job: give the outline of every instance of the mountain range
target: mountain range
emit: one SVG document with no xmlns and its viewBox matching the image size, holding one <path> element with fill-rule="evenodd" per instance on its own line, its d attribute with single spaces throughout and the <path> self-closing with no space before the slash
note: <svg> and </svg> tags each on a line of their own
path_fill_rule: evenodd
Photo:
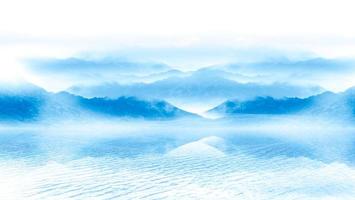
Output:
<svg viewBox="0 0 355 200">
<path fill-rule="evenodd" d="M 36 121 L 46 119 L 75 119 L 89 117 L 118 118 L 129 118 L 156 119 L 161 120 L 170 119 L 174 119 L 182 117 L 197 117 L 199 116 L 183 110 L 163 100 L 145 100 L 131 96 L 132 97 L 121 96 L 116 98 L 98 97 L 88 98 L 66 92 L 52 93 L 29 83 L 23 83 L 16 85 L 0 85 L 0 120 L 5 121 Z M 258 115 L 262 114 L 275 115 L 295 114 L 346 117 L 354 118 L 355 114 L 355 86 L 343 92 L 339 93 L 326 92 L 304 98 L 294 97 L 288 97 L 278 98 L 267 96 L 259 96 L 249 100 L 228 100 L 208 111 L 208 113 L 216 114 L 226 116 L 233 116 L 245 114 L 251 114 Z"/>
<path fill-rule="evenodd" d="M 67 90 L 72 93 L 87 97 L 94 97 L 96 96 L 116 98 L 120 96 L 135 96 L 140 98 L 157 99 L 198 99 L 202 98 L 217 99 L 221 99 L 225 100 L 233 98 L 244 99 L 251 99 L 258 96 L 271 96 L 277 98 L 281 98 L 287 96 L 291 96 L 306 97 L 311 95 L 318 94 L 324 91 L 321 87 L 315 86 L 308 86 L 292 85 L 284 83 L 271 83 L 267 84 L 255 82 L 247 82 L 253 77 L 248 77 L 238 74 L 210 68 L 207 68 L 188 73 L 176 72 L 171 72 L 171 76 L 155 81 L 147 83 L 141 83 L 121 84 L 117 82 L 108 82 L 96 85 L 82 86 L 78 85 L 70 88 Z M 160 75 L 161 77 L 165 77 L 166 73 Z M 155 77 L 159 76 L 157 73 Z"/>
<path fill-rule="evenodd" d="M 5 89 L 0 90 L 0 119 L 7 121 L 11 120 L 26 121 L 34 121 L 44 119 L 73 118 L 90 117 L 118 117 L 133 118 L 156 119 L 172 119 L 182 117 L 193 117 L 195 115 L 182 110 L 164 101 L 156 100 L 147 101 L 132 97 L 120 97 L 115 99 L 105 98 L 86 98 L 65 92 L 55 93 L 51 93 L 32 85 L 24 84 L 17 87 L 10 86 L 11 90 Z"/>
<path fill-rule="evenodd" d="M 312 96 L 305 98 L 279 98 L 279 99 L 271 97 L 258 97 L 251 100 L 244 101 L 232 100 L 225 101 L 225 102 L 208 111 L 208 113 L 212 113 L 230 116 L 245 114 L 271 114 L 275 115 L 286 114 L 295 114 L 318 115 L 336 116 L 353 117 L 355 116 L 355 86 L 341 93 L 325 92 L 321 94 Z"/>
</svg>

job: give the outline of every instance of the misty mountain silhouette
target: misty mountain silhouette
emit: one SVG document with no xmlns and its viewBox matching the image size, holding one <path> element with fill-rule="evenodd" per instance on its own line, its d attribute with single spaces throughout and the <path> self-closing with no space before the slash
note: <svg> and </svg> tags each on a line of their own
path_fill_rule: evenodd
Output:
<svg viewBox="0 0 355 200">
<path fill-rule="evenodd" d="M 278 98 L 281 98 L 285 96 L 295 96 L 306 97 L 310 95 L 318 94 L 324 90 L 322 88 L 315 86 L 300 86 L 283 83 L 262 84 L 260 83 L 242 83 L 224 77 L 232 76 L 226 72 L 218 70 L 205 69 L 193 72 L 191 75 L 183 76 L 175 76 L 149 83 L 143 83 L 121 84 L 116 82 L 102 83 L 97 85 L 87 86 L 73 86 L 67 90 L 72 93 L 87 97 L 104 96 L 112 97 L 113 98 L 121 96 L 135 96 L 141 98 L 158 98 L 156 99 L 173 98 L 188 99 L 211 98 L 226 99 L 235 98 L 242 99 L 253 98 L 257 96 L 270 96 Z M 234 74 L 233 76 L 238 76 Z"/>
</svg>

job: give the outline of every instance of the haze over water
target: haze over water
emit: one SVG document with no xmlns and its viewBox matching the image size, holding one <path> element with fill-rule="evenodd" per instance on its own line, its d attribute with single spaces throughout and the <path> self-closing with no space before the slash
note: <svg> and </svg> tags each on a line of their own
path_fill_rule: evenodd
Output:
<svg viewBox="0 0 355 200">
<path fill-rule="evenodd" d="M 263 1 L 253 0 L 154 0 L 144 1 L 94 0 L 26 1 L 0 1 L 0 200 L 16 199 L 128 199 L 211 199 L 270 200 L 355 200 L 355 49 L 354 2 L 350 0 L 300 0 L 296 1 L 274 0 Z"/>
<path fill-rule="evenodd" d="M 267 119 L 255 117 L 230 121 L 207 122 L 202 120 L 183 120 L 172 122 L 141 122 L 119 121 L 102 123 L 84 122 L 80 125 L 67 122 L 53 126 L 41 124 L 13 130 L 4 128 L 1 132 L 0 164 L 1 172 L 1 187 L 8 189 L 0 194 L 6 199 L 132 199 L 251 199 L 353 199 L 355 190 L 354 147 L 354 127 L 350 124 L 338 124 L 327 121 L 320 121 L 309 123 L 299 118 L 290 119 L 282 118 Z M 329 127 L 323 128 L 327 122 Z"/>
</svg>

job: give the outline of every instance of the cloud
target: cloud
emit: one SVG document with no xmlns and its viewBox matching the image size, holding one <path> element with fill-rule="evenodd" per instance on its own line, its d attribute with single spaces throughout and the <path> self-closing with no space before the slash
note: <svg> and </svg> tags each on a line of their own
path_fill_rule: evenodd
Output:
<svg viewBox="0 0 355 200">
<path fill-rule="evenodd" d="M 142 74 L 169 70 L 170 68 L 166 65 L 154 63 L 138 63 L 132 62 L 122 59 L 107 58 L 98 60 L 89 60 L 78 58 L 68 58 L 66 59 L 57 59 L 35 60 L 30 60 L 29 65 L 31 70 L 41 73 L 63 73 L 74 74 L 78 75 L 81 73 L 109 73 L 130 74 L 136 74 L 134 73 Z"/>
<path fill-rule="evenodd" d="M 34 59 L 26 61 L 27 70 L 42 80 L 45 84 L 46 89 L 51 88 L 59 88 L 62 90 L 76 84 L 89 84 L 98 83 L 106 81 L 116 81 L 120 80 L 129 82 L 132 79 L 151 74 L 169 71 L 171 68 L 164 64 L 150 62 L 133 62 L 125 59 L 111 58 L 107 57 L 102 59 L 69 58 L 61 59 Z"/>
<path fill-rule="evenodd" d="M 299 85 L 319 85 L 329 90 L 337 91 L 341 91 L 353 86 L 355 82 L 352 77 L 355 75 L 355 59 L 329 59 L 318 57 L 298 60 L 292 60 L 284 58 L 267 60 L 262 62 L 226 64 L 222 68 L 231 72 L 236 72 L 251 76 L 261 76 L 263 82 L 271 82 L 276 81 Z"/>
<path fill-rule="evenodd" d="M 291 73 L 289 74 L 296 73 L 305 74 L 328 73 L 341 72 L 345 73 L 354 71 L 355 67 L 355 61 L 347 59 L 329 59 L 317 57 L 318 58 L 314 58 L 302 60 L 290 60 L 286 59 L 278 60 L 273 60 L 256 63 L 246 64 L 245 68 L 238 67 L 240 68 L 237 70 L 250 70 L 256 72 L 260 72 L 283 73 Z M 239 66 L 232 66 L 231 64 L 230 68 L 237 67 Z"/>
</svg>

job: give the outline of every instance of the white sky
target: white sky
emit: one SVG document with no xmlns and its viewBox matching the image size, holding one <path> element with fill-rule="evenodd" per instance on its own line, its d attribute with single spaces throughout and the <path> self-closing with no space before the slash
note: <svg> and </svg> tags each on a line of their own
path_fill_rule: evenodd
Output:
<svg viewBox="0 0 355 200">
<path fill-rule="evenodd" d="M 286 50 L 311 52 L 324 57 L 355 57 L 355 28 L 354 24 L 355 14 L 355 1 L 349 0 L 248 0 L 153 0 L 128 0 L 124 1 L 116 0 L 22 0 L 0 0 L 0 79 L 11 79 L 20 75 L 30 76 L 18 62 L 20 58 L 37 57 L 64 57 L 92 51 L 113 51 L 128 48 L 188 48 L 194 46 L 216 46 L 236 48 L 270 48 Z"/>
</svg>

